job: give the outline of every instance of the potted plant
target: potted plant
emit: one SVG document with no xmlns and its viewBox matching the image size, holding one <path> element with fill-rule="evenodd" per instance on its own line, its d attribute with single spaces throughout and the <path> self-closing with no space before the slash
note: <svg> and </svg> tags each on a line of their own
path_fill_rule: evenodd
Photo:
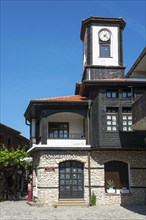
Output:
<svg viewBox="0 0 146 220">
<path fill-rule="evenodd" d="M 129 190 L 127 184 L 122 184 L 121 194 L 122 193 L 129 193 Z"/>
<path fill-rule="evenodd" d="M 112 181 L 112 179 L 108 179 L 110 180 L 107 180 L 106 186 L 107 190 L 107 193 L 115 193 L 114 185 L 115 186 L 113 179 Z"/>
</svg>

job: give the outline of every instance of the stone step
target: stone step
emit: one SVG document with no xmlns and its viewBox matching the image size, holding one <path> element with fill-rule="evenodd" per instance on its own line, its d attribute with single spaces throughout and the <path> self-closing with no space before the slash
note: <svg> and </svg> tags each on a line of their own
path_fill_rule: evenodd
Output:
<svg viewBox="0 0 146 220">
<path fill-rule="evenodd" d="M 58 202 L 57 206 L 80 206 L 84 207 L 88 205 L 86 204 L 84 199 L 60 199 Z"/>
</svg>

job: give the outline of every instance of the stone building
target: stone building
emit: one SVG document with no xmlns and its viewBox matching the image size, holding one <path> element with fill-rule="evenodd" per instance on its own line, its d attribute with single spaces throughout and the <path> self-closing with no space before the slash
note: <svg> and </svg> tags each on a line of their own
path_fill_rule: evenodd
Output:
<svg viewBox="0 0 146 220">
<path fill-rule="evenodd" d="M 71 96 L 31 100 L 24 114 L 26 119 L 30 124 L 30 136 L 31 146 L 29 151 L 33 158 L 33 194 L 39 202 L 51 205 L 58 204 L 65 204 L 71 202 L 74 204 L 91 204 L 92 193 L 96 194 L 97 205 L 112 204 L 140 204 L 145 202 L 146 190 L 146 148 L 145 137 L 146 131 L 140 130 L 141 131 L 132 130 L 132 114 L 131 107 L 134 102 L 143 95 L 146 90 L 146 78 L 137 79 L 130 76 L 126 77 L 124 72 L 122 38 L 123 31 L 126 24 L 122 18 L 112 18 L 90 17 L 82 21 L 80 38 L 83 42 L 83 74 L 81 82 L 76 83 L 75 94 Z M 109 183 L 114 189 L 109 189 Z M 146 68 L 142 70 L 146 73 Z"/>
<path fill-rule="evenodd" d="M 2 166 L 0 162 L 0 201 L 2 200 L 11 199 L 15 197 L 14 192 L 15 191 L 10 189 L 13 189 L 17 184 L 17 191 L 22 194 L 20 195 L 25 195 L 27 192 L 27 187 L 26 178 L 27 180 L 26 173 L 26 169 L 22 166 L 14 167 L 16 166 Z M 25 149 L 26 152 L 29 148 L 29 141 L 26 137 L 22 136 L 20 132 L 4 124 L 0 123 L 0 149 L 3 149 L 1 148 L 6 147 L 9 151 L 14 150 L 15 150 L 19 147 Z"/>
<path fill-rule="evenodd" d="M 26 137 L 22 136 L 20 132 L 8 126 L 1 123 L 0 124 L 0 146 L 4 146 L 8 148 L 9 149 L 13 148 L 14 149 L 18 147 L 18 146 L 23 147 L 25 147 L 27 151 L 29 145 L 29 141 Z"/>
</svg>

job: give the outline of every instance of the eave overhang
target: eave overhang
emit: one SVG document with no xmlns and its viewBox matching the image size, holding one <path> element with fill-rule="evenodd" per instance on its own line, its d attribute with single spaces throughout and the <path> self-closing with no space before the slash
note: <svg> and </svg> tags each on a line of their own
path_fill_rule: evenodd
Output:
<svg viewBox="0 0 146 220">
<path fill-rule="evenodd" d="M 97 17 L 92 16 L 84 20 L 82 20 L 81 30 L 80 34 L 80 38 L 83 42 L 84 38 L 86 27 L 90 26 L 94 24 L 95 25 L 97 24 L 99 26 L 103 26 L 101 25 L 107 26 L 105 25 L 110 26 L 118 26 L 122 29 L 124 29 L 124 28 L 126 24 L 126 23 L 121 17 L 119 18 L 113 18 Z"/>
<path fill-rule="evenodd" d="M 95 88 L 106 86 L 123 86 L 132 87 L 130 86 L 135 87 L 139 87 L 143 88 L 142 87 L 146 88 L 146 80 L 140 80 L 124 79 L 100 79 L 98 80 L 87 80 L 83 82 L 80 86 L 80 88 L 79 95 L 82 96 L 87 96 L 87 92 L 92 86 L 92 88 L 97 87 Z"/>
<path fill-rule="evenodd" d="M 24 116 L 26 119 L 26 120 L 30 121 L 30 118 L 34 116 L 32 115 L 36 115 L 35 114 L 36 109 L 42 107 L 43 109 L 47 107 L 48 108 L 59 108 L 74 107 L 76 106 L 84 108 L 88 106 L 88 99 L 87 99 L 83 101 L 63 101 L 59 100 L 61 101 L 49 100 L 45 100 L 41 99 L 43 100 L 31 100 L 24 114 Z"/>
<path fill-rule="evenodd" d="M 142 77 L 146 78 L 146 47 L 145 47 L 138 58 L 137 59 L 131 68 L 126 75 L 125 78 L 139 78 L 137 77 L 142 78 Z"/>
<path fill-rule="evenodd" d="M 91 145 L 87 145 L 83 147 L 77 147 L 73 146 L 61 147 L 55 146 L 57 147 L 52 146 L 54 147 L 49 147 L 46 145 L 34 145 L 34 146 L 30 148 L 27 152 L 31 154 L 32 154 L 37 151 L 50 151 L 48 152 L 53 151 L 82 151 L 80 150 L 85 151 L 87 151 L 91 149 Z"/>
</svg>

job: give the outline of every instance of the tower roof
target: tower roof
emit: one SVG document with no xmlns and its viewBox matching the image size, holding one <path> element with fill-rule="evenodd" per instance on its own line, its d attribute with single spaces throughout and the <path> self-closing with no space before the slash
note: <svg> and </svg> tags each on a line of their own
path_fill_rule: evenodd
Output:
<svg viewBox="0 0 146 220">
<path fill-rule="evenodd" d="M 110 25 L 114 26 L 118 26 L 122 29 L 124 29 L 124 28 L 126 24 L 126 23 L 121 17 L 117 18 L 112 18 L 102 17 L 98 17 L 90 16 L 89 18 L 82 20 L 81 30 L 80 35 L 81 40 L 85 39 L 84 38 L 85 31 L 86 27 L 92 24 L 96 25 L 94 24 L 103 25 L 103 23 L 105 27 L 105 25 L 112 26 Z"/>
</svg>

